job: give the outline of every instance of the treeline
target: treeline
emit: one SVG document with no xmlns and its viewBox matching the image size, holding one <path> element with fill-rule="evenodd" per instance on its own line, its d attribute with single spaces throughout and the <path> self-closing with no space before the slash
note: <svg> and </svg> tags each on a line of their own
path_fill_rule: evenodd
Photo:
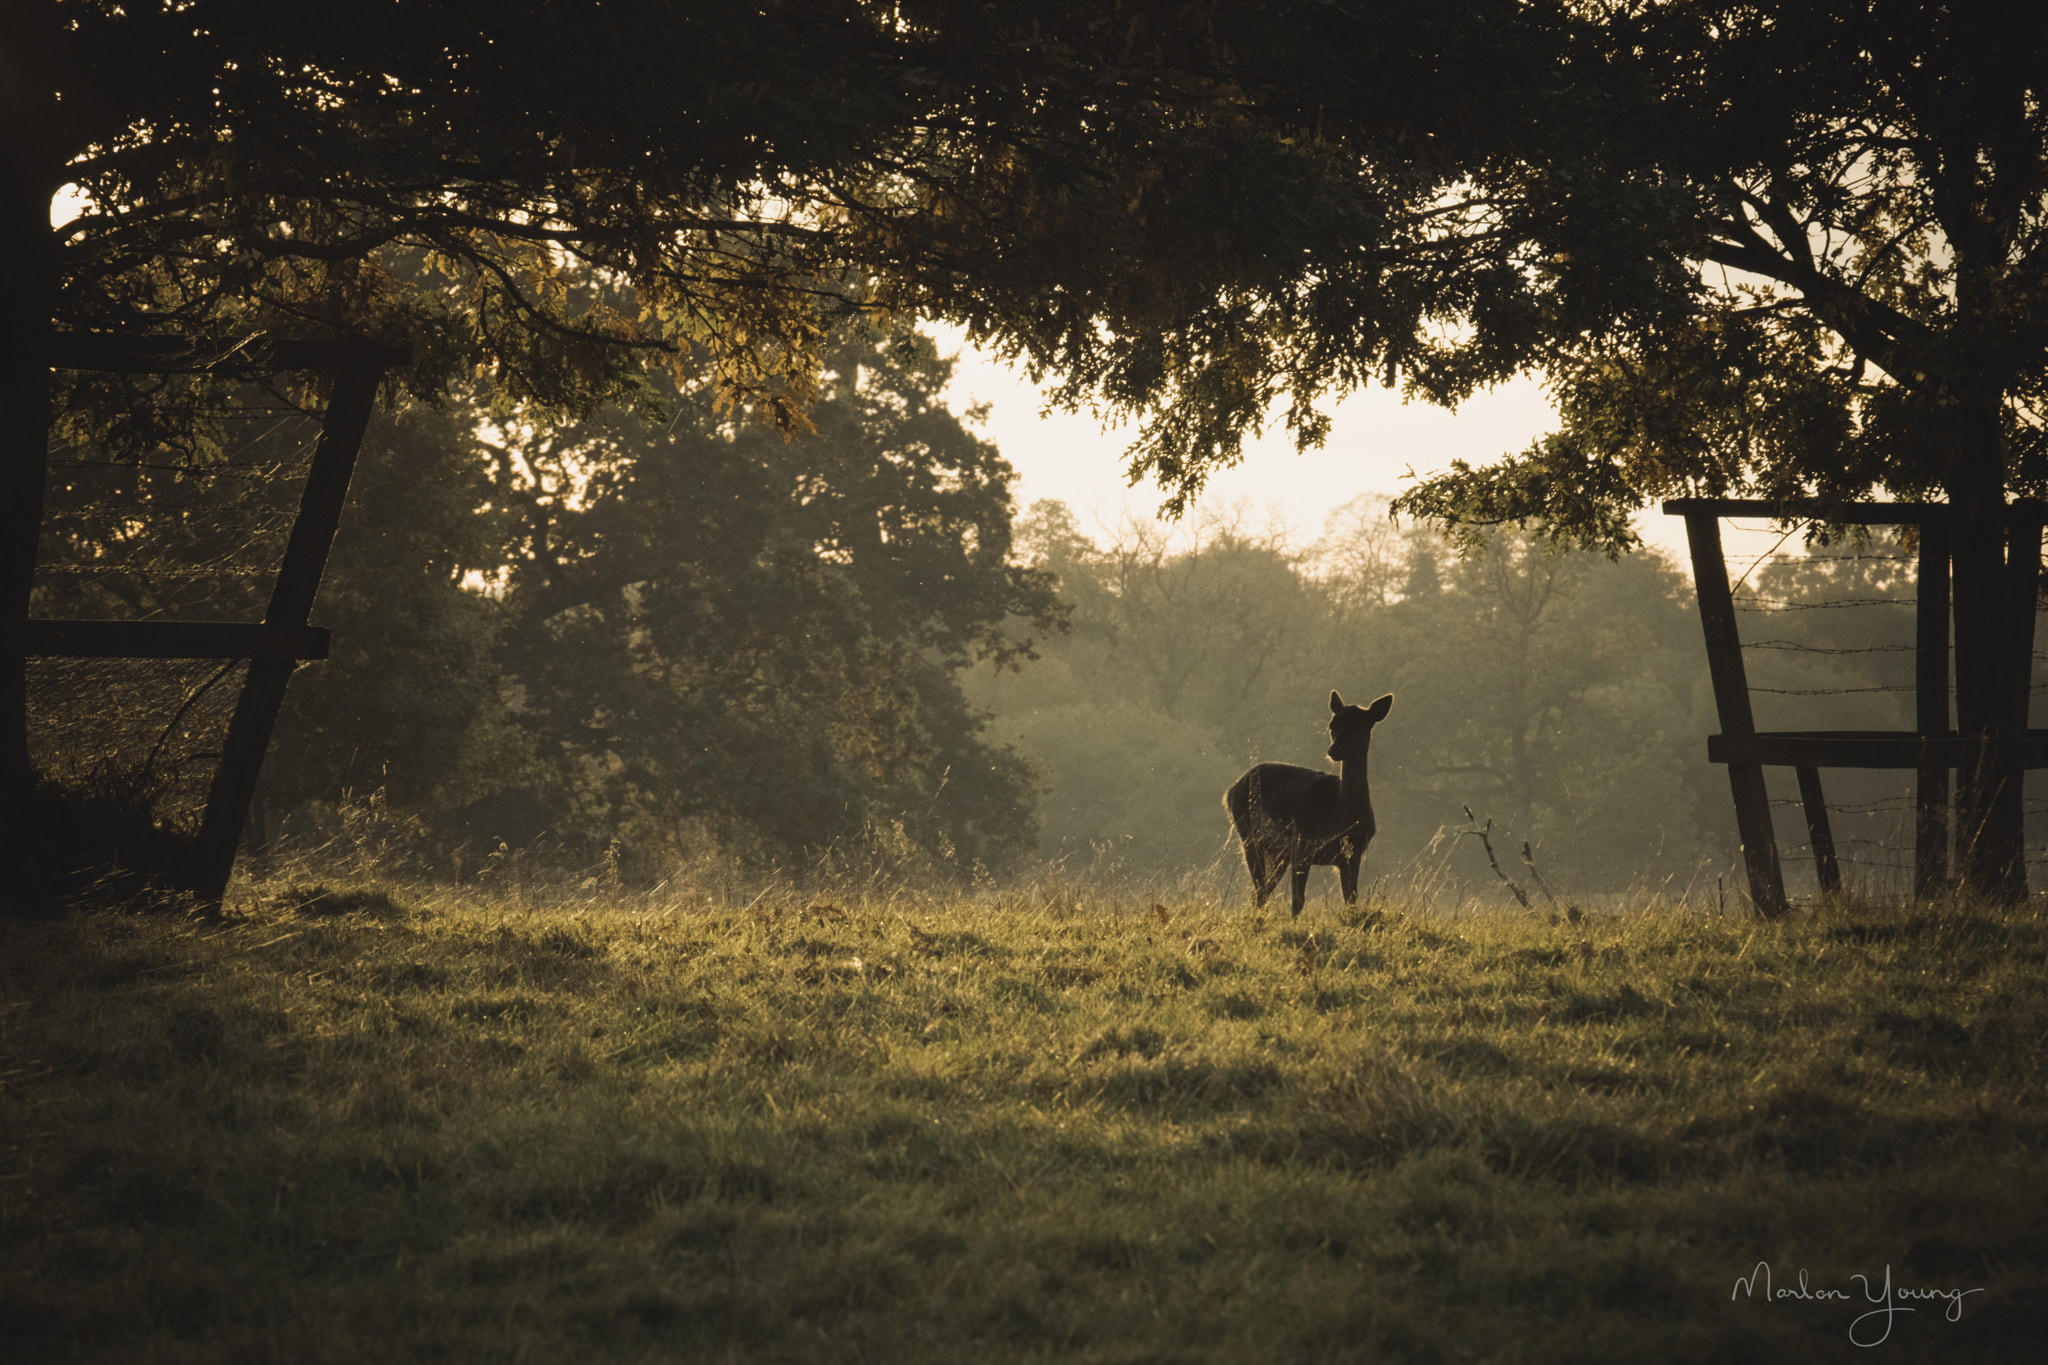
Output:
<svg viewBox="0 0 2048 1365">
<path fill-rule="evenodd" d="M 1737 847 L 1725 770 L 1705 761 L 1705 736 L 1718 729 L 1691 584 L 1666 556 L 1647 550 L 1613 562 L 1507 528 L 1453 546 L 1431 529 L 1390 520 L 1385 499 L 1367 497 L 1335 510 L 1315 538 L 1260 525 L 1242 511 L 1173 530 L 1133 521 L 1090 535 L 1064 505 L 1041 501 L 1019 519 L 1018 547 L 1054 576 L 1074 610 L 1072 631 L 1043 645 L 1046 656 L 1016 675 L 978 670 L 969 693 L 996 716 L 990 732 L 1024 750 L 1039 770 L 1044 848 L 1071 859 L 1114 858 L 1135 869 L 1177 869 L 1236 856 L 1218 798 L 1249 762 L 1268 758 L 1322 767 L 1329 689 L 1361 701 L 1391 690 L 1397 705 L 1375 736 L 1371 776 L 1379 830 L 1368 869 L 1381 874 L 1405 866 L 1470 826 L 1465 808 L 1494 827 L 1493 844 L 1515 876 L 1525 839 L 1545 873 L 1588 892 L 1713 877 L 1731 867 Z M 1733 565 L 1759 722 L 1764 728 L 1912 728 L 1911 555 L 1883 537 L 1802 547 Z M 1909 774 L 1829 773 L 1829 795 L 1852 878 L 1885 883 L 1910 859 Z M 1791 773 L 1774 775 L 1778 831 L 1795 891 L 1811 877 Z M 1449 853 L 1469 879 L 1491 880 L 1482 848 L 1471 839 Z"/>
</svg>

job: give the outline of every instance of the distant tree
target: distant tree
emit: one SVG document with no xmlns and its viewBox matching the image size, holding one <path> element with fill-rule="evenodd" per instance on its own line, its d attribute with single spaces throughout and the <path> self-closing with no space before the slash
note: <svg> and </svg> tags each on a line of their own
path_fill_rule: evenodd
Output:
<svg viewBox="0 0 2048 1365">
<path fill-rule="evenodd" d="M 926 337 L 907 331 L 851 334 L 832 349 L 814 434 L 789 442 L 720 417 L 709 385 L 671 393 L 662 408 L 607 412 L 567 428 L 506 432 L 489 443 L 492 503 L 506 510 L 509 535 L 501 558 L 499 663 L 511 689 L 514 718 L 556 770 L 548 791 L 502 792 L 469 820 L 521 836 L 543 829 L 599 843 L 629 827 L 639 844 L 660 846 L 687 820 L 743 851 L 786 858 L 856 835 L 866 823 L 899 821 L 921 846 L 996 865 L 1031 845 L 1032 815 L 1026 776 L 1014 757 L 987 743 L 952 679 L 971 660 L 1005 668 L 1030 655 L 1031 641 L 1002 633 L 1006 619 L 1043 634 L 1062 619 L 1047 580 L 1010 562 L 1010 466 L 938 401 L 950 368 Z"/>
<path fill-rule="evenodd" d="M 1281 533 L 1248 530 L 1239 513 L 1201 519 L 1182 537 L 1143 523 L 1128 520 L 1104 549 L 1101 570 L 1110 598 L 1114 637 L 1105 662 L 1129 688 L 1140 687 L 1160 713 L 1201 726 L 1241 759 L 1279 736 L 1300 732 L 1303 717 L 1288 717 L 1276 698 L 1285 693 L 1314 696 L 1313 667 L 1303 677 L 1303 660 L 1319 656 L 1323 606 L 1303 579 Z M 1324 720 L 1312 711 L 1305 718 L 1319 730 Z"/>
<path fill-rule="evenodd" d="M 1320 732 L 1328 683 L 1306 659 L 1320 658 L 1322 606 L 1278 533 L 1247 531 L 1238 519 L 1205 520 L 1179 535 L 1127 520 L 1098 547 L 1063 504 L 1039 501 L 1019 520 L 1018 541 L 1036 566 L 1054 575 L 1073 613 L 1071 628 L 1012 679 L 979 673 L 969 693 L 998 715 L 992 728 L 1028 754 L 1039 767 L 1046 851 L 1073 857 L 1112 854 L 1127 867 L 1179 869 L 1216 855 L 1227 830 L 1217 801 L 1251 754 L 1295 753 Z"/>
<path fill-rule="evenodd" d="M 284 813 L 371 795 L 412 816 L 444 817 L 498 792 L 532 785 L 545 774 L 530 740 L 506 715 L 507 686 L 498 657 L 501 612 L 472 580 L 501 569 L 508 509 L 495 492 L 474 428 L 478 413 L 467 405 L 436 409 L 415 405 L 402 415 L 372 423 L 352 485 L 350 509 L 335 544 L 316 610 L 338 641 L 331 658 L 299 672 L 279 716 L 248 839 L 257 848 L 276 834 Z"/>
<path fill-rule="evenodd" d="M 1203 866 L 1227 854 L 1228 827 L 1218 800 L 1244 765 L 1200 725 L 1176 719 L 1143 702 L 1068 695 L 1052 706 L 1007 709 L 990 722 L 991 733 L 1030 757 L 1037 769 L 1041 852 L 1077 868 L 1112 866 L 1139 873 L 1178 872 Z"/>
<path fill-rule="evenodd" d="M 1334 512 L 1317 542 L 1296 549 L 1281 533 L 1250 537 L 1226 524 L 1173 539 L 1129 529 L 1098 548 L 1061 507 L 1037 503 L 1023 519 L 1033 551 L 1058 556 L 1062 594 L 1075 604 L 1074 627 L 1013 679 L 977 678 L 969 693 L 996 713 L 994 727 L 1041 763 L 1049 848 L 1119 847 L 1144 866 L 1181 868 L 1218 852 L 1197 833 L 1223 834 L 1213 803 L 1251 757 L 1321 765 L 1328 693 L 1396 692 L 1400 711 L 1375 736 L 1373 772 L 1380 866 L 1400 865 L 1472 805 L 1545 850 L 1552 867 L 1590 889 L 1617 888 L 1653 870 L 1681 869 L 1722 850 L 1727 815 L 1700 747 L 1709 699 L 1689 590 L 1667 561 L 1649 555 L 1616 564 L 1513 531 L 1486 535 L 1479 552 L 1461 557 L 1431 528 L 1388 521 L 1383 498 Z"/>
<path fill-rule="evenodd" d="M 1338 629 L 1349 621 L 1369 619 L 1400 598 L 1435 592 L 1435 587 L 1415 581 L 1416 572 L 1434 572 L 1434 555 L 1420 553 L 1422 546 L 1412 527 L 1404 527 L 1390 515 L 1390 498 L 1367 493 L 1329 512 L 1321 536 L 1306 554 L 1305 571 L 1327 595 Z"/>
<path fill-rule="evenodd" d="M 1644 555 L 1613 565 L 1596 556 L 1559 551 L 1538 537 L 1497 531 L 1474 553 L 1448 560 L 1439 591 L 1419 591 L 1434 578 L 1440 543 L 1421 535 L 1410 542 L 1410 591 L 1355 631 L 1393 670 L 1386 686 L 1401 698 L 1401 725 L 1387 724 L 1375 745 L 1375 792 L 1390 843 L 1424 839 L 1439 826 L 1462 824 L 1465 805 L 1496 819 L 1513 845 L 1529 839 L 1589 889 L 1613 889 L 1653 867 L 1684 863 L 1702 854 L 1720 823 L 1699 738 L 1705 729 L 1697 631 L 1684 582 L 1665 561 Z"/>
</svg>

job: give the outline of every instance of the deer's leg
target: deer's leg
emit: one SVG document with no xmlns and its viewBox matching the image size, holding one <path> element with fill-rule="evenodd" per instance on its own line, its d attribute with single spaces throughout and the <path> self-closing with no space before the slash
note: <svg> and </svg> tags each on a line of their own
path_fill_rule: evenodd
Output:
<svg viewBox="0 0 2048 1365">
<path fill-rule="evenodd" d="M 1246 841 L 1243 846 L 1245 861 L 1252 880 L 1255 897 L 1255 908 L 1262 908 L 1278 879 L 1274 870 L 1274 860 L 1252 842 Z"/>
<path fill-rule="evenodd" d="M 1338 860 L 1338 869 L 1342 893 L 1347 906 L 1355 906 L 1357 901 L 1357 889 L 1363 850 L 1350 853 Z"/>
<path fill-rule="evenodd" d="M 1292 870 L 1292 914 L 1297 919 L 1304 907 L 1306 888 L 1312 865 L 1306 862 L 1295 864 Z"/>
</svg>

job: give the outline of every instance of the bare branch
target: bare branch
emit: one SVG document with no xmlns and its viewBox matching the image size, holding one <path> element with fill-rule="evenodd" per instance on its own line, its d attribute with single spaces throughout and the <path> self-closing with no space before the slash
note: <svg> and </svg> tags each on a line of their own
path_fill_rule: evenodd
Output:
<svg viewBox="0 0 2048 1365">
<path fill-rule="evenodd" d="M 1459 832 L 1461 837 L 1467 834 L 1476 835 L 1480 840 L 1494 872 L 1506 885 L 1524 909 L 1532 908 L 1526 894 L 1501 868 L 1490 844 L 1491 818 L 1486 821 L 1484 827 L 1479 827 L 1479 822 L 1467 804 L 1463 809 L 1475 828 Z"/>
</svg>

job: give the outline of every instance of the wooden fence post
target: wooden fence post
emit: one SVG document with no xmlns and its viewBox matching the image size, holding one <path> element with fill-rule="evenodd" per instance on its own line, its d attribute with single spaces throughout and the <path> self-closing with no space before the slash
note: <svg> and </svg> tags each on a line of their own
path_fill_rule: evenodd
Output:
<svg viewBox="0 0 2048 1365">
<path fill-rule="evenodd" d="M 1711 676 L 1722 733 L 1728 736 L 1754 736 L 1755 728 L 1717 516 L 1709 510 L 1687 510 L 1685 520 Z M 1774 829 L 1761 765 L 1731 761 L 1727 766 L 1753 906 L 1760 917 L 1777 918 L 1786 913 L 1787 907 Z"/>
<path fill-rule="evenodd" d="M 383 372 L 382 364 L 355 364 L 339 369 L 295 520 L 280 566 L 263 624 L 267 628 L 304 629 L 345 507 L 356 456 L 374 407 L 375 392 Z M 296 659 L 255 659 L 249 663 L 249 675 L 233 713 L 192 856 L 190 889 L 216 904 L 224 896 L 265 753 Z"/>
<path fill-rule="evenodd" d="M 2026 767 L 2022 751 L 2027 734 L 2036 618 L 2042 562 L 2043 521 L 2048 511 L 2041 502 L 2026 500 L 2011 505 L 2007 537 L 2006 580 L 2000 666 L 2004 674 L 2004 693 L 1996 723 L 1995 765 L 1991 795 L 1986 804 L 1990 822 L 2010 840 L 2009 856 L 2000 869 L 2003 894 L 2014 900 L 2024 900 L 2028 892 L 2024 844 L 2024 787 Z"/>
<path fill-rule="evenodd" d="M 1841 891 L 1842 880 L 1818 767 L 1798 764 L 1795 770 L 1808 829 L 1810 845 L 1813 851 L 1819 889 L 1822 895 L 1835 895 Z"/>
<path fill-rule="evenodd" d="M 1922 739 L 1916 778 L 1914 899 L 1924 902 L 1942 893 L 1949 881 L 1950 797 L 1950 768 L 1930 739 L 1952 735 L 1950 715 L 1950 581 L 1951 523 L 1947 514 L 1935 515 L 1932 508 L 1921 521 L 1916 596 L 1916 727 Z"/>
</svg>

